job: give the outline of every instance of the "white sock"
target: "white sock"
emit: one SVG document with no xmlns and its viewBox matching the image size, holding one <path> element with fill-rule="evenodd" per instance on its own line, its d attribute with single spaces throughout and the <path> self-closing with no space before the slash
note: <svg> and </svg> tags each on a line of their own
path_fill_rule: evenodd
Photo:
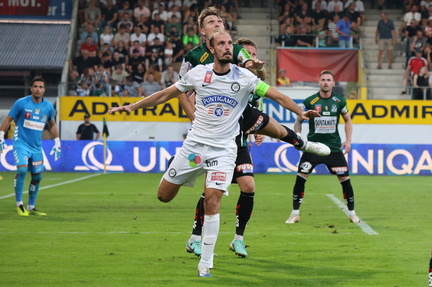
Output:
<svg viewBox="0 0 432 287">
<path fill-rule="evenodd" d="M 244 240 L 244 237 L 242 235 L 238 235 L 236 234 L 234 238 L 234 240 Z"/>
<path fill-rule="evenodd" d="M 200 261 L 198 265 L 198 268 L 202 267 L 213 268 L 213 263 L 214 251 L 219 231 L 220 223 L 220 217 L 219 213 L 214 215 L 205 215 L 204 220 L 202 238 L 202 242 L 201 257 Z"/>
<path fill-rule="evenodd" d="M 353 210 L 349 210 L 348 212 L 349 216 L 357 215 L 356 214 L 354 210 Z"/>
<path fill-rule="evenodd" d="M 23 201 L 18 201 L 20 202 L 16 202 L 16 207 L 20 207 L 18 206 L 23 205 Z"/>
<path fill-rule="evenodd" d="M 201 236 L 199 235 L 192 234 L 189 240 L 190 241 L 200 241 L 201 240 Z"/>
<path fill-rule="evenodd" d="M 27 205 L 27 210 L 31 210 L 34 209 L 35 206 L 33 205 Z"/>
<path fill-rule="evenodd" d="M 292 213 L 291 214 L 295 215 L 299 215 L 299 210 L 292 210 Z"/>
</svg>

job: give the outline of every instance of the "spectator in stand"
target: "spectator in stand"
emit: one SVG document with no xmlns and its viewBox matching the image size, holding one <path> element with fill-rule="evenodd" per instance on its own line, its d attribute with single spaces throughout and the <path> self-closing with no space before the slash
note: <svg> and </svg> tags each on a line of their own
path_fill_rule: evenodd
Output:
<svg viewBox="0 0 432 287">
<path fill-rule="evenodd" d="M 334 21 L 334 16 L 337 15 L 339 19 L 338 20 L 343 18 L 344 13 L 340 10 L 339 6 L 335 6 L 334 10 L 333 11 L 328 13 L 328 18 L 327 18 L 329 22 Z M 337 22 L 333 22 L 336 24 L 337 24 Z"/>
<path fill-rule="evenodd" d="M 122 41 L 126 50 L 126 56 L 127 54 L 127 50 L 130 40 L 130 35 L 127 31 L 126 33 L 126 26 L 123 24 L 119 26 L 119 30 L 118 31 L 115 35 L 113 41 L 114 46 L 118 47 L 118 42 L 121 41 Z"/>
<path fill-rule="evenodd" d="M 355 4 L 355 11 L 359 13 L 360 15 L 361 21 L 359 24 L 359 25 L 363 25 L 363 22 L 364 24 L 366 18 L 365 15 L 364 3 L 360 0 L 349 0 L 345 3 L 345 7 L 347 10 L 350 6 L 352 2 L 353 3 Z"/>
<path fill-rule="evenodd" d="M 416 35 L 410 39 L 410 44 L 411 58 L 414 54 L 416 49 L 422 50 L 422 52 L 426 44 L 426 39 L 423 35 L 423 31 L 422 30 L 418 30 L 420 31 L 417 31 Z"/>
<path fill-rule="evenodd" d="M 86 50 L 82 50 L 80 51 L 81 55 L 79 56 L 74 58 L 73 60 L 69 61 L 69 76 L 74 83 L 76 83 L 78 78 L 82 75 L 85 69 L 93 67 L 95 64 L 95 57 L 89 57 L 88 51 Z"/>
<path fill-rule="evenodd" d="M 130 5 L 130 1 L 124 0 L 126 1 L 122 1 L 121 8 L 118 12 L 118 19 L 121 19 L 125 13 L 131 15 L 133 14 L 133 10 Z"/>
<path fill-rule="evenodd" d="M 329 31 L 327 39 L 327 46 L 330 47 L 338 47 L 339 35 L 336 30 L 337 24 L 340 19 L 340 17 L 336 13 L 333 17 L 333 21 L 332 21 L 328 23 L 328 27 Z"/>
<path fill-rule="evenodd" d="M 160 32 L 159 27 L 154 27 L 154 32 L 149 33 L 147 37 L 147 46 L 151 46 L 154 45 L 154 40 L 155 38 L 159 38 L 159 39 L 162 45 L 163 44 L 165 40 L 165 36 Z"/>
<path fill-rule="evenodd" d="M 168 8 L 172 8 L 173 5 L 174 7 L 174 5 L 178 7 L 180 12 L 183 9 L 179 9 L 182 7 L 182 1 L 180 0 L 169 0 L 168 3 Z"/>
<path fill-rule="evenodd" d="M 107 25 L 111 28 L 117 28 L 116 24 L 118 20 L 118 10 L 116 6 L 114 5 L 113 0 L 107 0 L 107 5 L 102 7 L 101 11 L 102 15 L 100 25 L 99 23 L 99 28 L 102 29 Z"/>
<path fill-rule="evenodd" d="M 404 35 L 403 44 L 405 48 L 406 62 L 408 61 L 411 56 L 410 44 L 415 35 L 416 36 L 418 31 L 422 30 L 423 29 L 419 26 L 417 21 L 413 19 L 410 21 L 410 25 L 405 28 L 404 31 Z"/>
<path fill-rule="evenodd" d="M 138 83 L 140 84 L 144 82 L 144 78 L 146 70 L 145 71 L 144 65 L 140 63 L 137 67 L 137 70 L 131 73 L 132 77 L 133 77 L 133 81 Z"/>
<path fill-rule="evenodd" d="M 102 58 L 102 54 L 106 52 L 110 54 L 112 57 L 112 53 L 113 51 L 109 45 L 105 43 L 106 44 L 103 44 L 97 52 L 97 59 L 101 59 Z M 97 63 L 99 63 L 98 61 Z"/>
<path fill-rule="evenodd" d="M 410 24 L 412 20 L 416 20 L 416 21 L 420 26 L 422 20 L 421 13 L 418 12 L 418 5 L 414 4 L 412 4 L 409 12 L 405 13 L 402 23 L 402 30 L 406 30 L 405 29 L 408 25 L 409 22 Z"/>
<path fill-rule="evenodd" d="M 108 73 L 105 69 L 103 65 L 104 64 L 99 64 L 98 69 L 95 73 L 93 77 L 94 86 L 93 89 L 94 93 L 93 96 L 110 96 L 111 94 L 111 87 L 109 81 L 110 78 Z M 102 90 L 102 92 L 106 95 L 102 95 L 102 93 L 98 92 L 95 93 L 96 90 Z"/>
<path fill-rule="evenodd" d="M 103 33 L 100 35 L 99 39 L 101 40 L 99 42 L 102 47 L 105 44 L 109 44 L 107 45 L 111 48 L 113 47 L 113 43 L 114 35 L 112 32 L 111 27 L 108 25 L 106 25 L 103 30 Z"/>
<path fill-rule="evenodd" d="M 148 71 L 150 65 L 156 65 L 159 72 L 162 72 L 163 70 L 163 59 L 159 56 L 158 51 L 159 50 L 153 49 L 149 58 L 148 56 L 145 60 L 145 67 Z"/>
<path fill-rule="evenodd" d="M 190 5 L 189 8 L 186 9 L 185 7 L 190 4 L 186 4 L 187 2 L 191 3 L 191 1 L 186 0 L 183 5 L 184 8 L 183 13 L 184 19 L 187 19 L 192 18 L 194 23 L 197 23 L 198 21 L 199 12 L 198 5 L 196 2 Z"/>
<path fill-rule="evenodd" d="M 136 22 L 139 22 L 142 16 L 143 17 L 144 17 L 143 21 L 146 23 L 150 20 L 151 14 L 151 12 L 149 8 L 144 5 L 144 1 L 142 0 L 138 0 L 137 2 L 137 6 L 134 10 L 133 15 Z"/>
<path fill-rule="evenodd" d="M 116 51 L 119 54 L 119 58 L 121 62 L 127 64 L 129 59 L 129 54 L 124 42 L 120 40 L 116 43 L 114 53 L 113 59 L 115 62 L 116 57 L 115 56 Z"/>
<path fill-rule="evenodd" d="M 103 52 L 100 58 L 98 65 L 103 65 L 104 68 L 107 73 L 110 74 L 114 65 L 112 61 L 112 54 L 108 52 Z"/>
<path fill-rule="evenodd" d="M 181 21 L 182 17 L 180 10 L 179 12 L 179 7 L 181 6 L 173 5 L 170 7 L 169 8 L 168 15 L 169 19 L 172 15 L 176 15 L 178 19 L 180 19 Z"/>
<path fill-rule="evenodd" d="M 432 44 L 432 20 L 428 20 L 427 24 L 424 28 L 424 35 L 427 39 L 427 43 L 430 44 Z"/>
<path fill-rule="evenodd" d="M 378 65 L 377 69 L 382 69 L 382 62 L 383 56 L 385 49 L 387 52 L 388 64 L 388 68 L 392 70 L 393 47 L 396 42 L 396 33 L 395 26 L 392 20 L 389 19 L 386 12 L 381 12 L 381 19 L 377 25 L 377 29 L 375 35 L 375 39 L 376 45 L 377 43 L 379 47 L 378 60 Z"/>
<path fill-rule="evenodd" d="M 279 34 L 284 34 L 287 26 L 293 26 L 293 18 L 287 17 L 283 20 L 283 22 L 279 24 Z"/>
<path fill-rule="evenodd" d="M 124 87 L 124 97 L 141 97 L 143 94 L 141 87 L 139 83 L 133 81 L 133 77 L 131 76 L 127 76 L 126 79 Z"/>
<path fill-rule="evenodd" d="M 169 36 L 171 32 L 175 32 L 178 33 L 182 31 L 182 25 L 180 24 L 180 20 L 175 14 L 170 17 L 168 22 L 165 26 L 166 35 Z M 175 31 L 173 31 L 173 26 L 175 29 Z"/>
<path fill-rule="evenodd" d="M 185 22 L 182 29 L 183 33 L 181 34 L 186 35 L 188 30 L 191 29 L 192 29 L 194 34 L 198 34 L 198 27 L 194 19 L 194 17 L 190 16 L 187 21 L 188 22 Z"/>
<path fill-rule="evenodd" d="M 167 67 L 172 63 L 173 57 L 173 47 L 171 41 L 167 40 L 166 42 L 165 40 L 164 57 L 164 66 Z"/>
<path fill-rule="evenodd" d="M 351 24 L 347 14 L 344 14 L 343 18 L 338 21 L 336 25 L 336 31 L 339 35 L 338 42 L 340 48 L 352 48 L 352 41 L 350 36 Z"/>
<path fill-rule="evenodd" d="M 360 28 L 358 23 L 356 22 L 352 22 L 351 25 L 350 32 L 350 36 L 352 40 L 352 44 L 354 48 L 359 48 L 360 44 Z"/>
<path fill-rule="evenodd" d="M 353 2 L 352 2 L 347 9 L 347 11 L 346 12 L 351 23 L 357 23 L 359 26 L 361 23 L 361 17 L 360 13 L 356 11 L 356 4 Z"/>
<path fill-rule="evenodd" d="M 326 11 L 321 9 L 321 2 L 317 1 L 311 14 L 312 24 L 315 30 L 318 26 L 324 27 L 326 20 Z"/>
<path fill-rule="evenodd" d="M 151 56 L 152 51 L 156 50 L 158 52 L 158 56 L 162 58 L 162 59 L 164 58 L 164 54 L 165 46 L 160 42 L 159 38 L 156 37 L 153 42 L 155 43 L 153 45 L 148 47 L 148 52 L 147 50 L 146 56 Z"/>
<path fill-rule="evenodd" d="M 88 88 L 90 93 L 88 94 L 90 95 L 92 94 L 94 85 L 94 77 L 95 71 L 93 67 L 89 67 L 91 68 L 85 68 L 83 72 L 79 77 L 77 81 L 79 84 L 82 83 L 86 83 L 86 85 Z"/>
<path fill-rule="evenodd" d="M 311 35 L 307 30 L 307 27 L 303 25 L 300 25 L 298 28 L 298 32 L 295 36 L 296 44 L 297 47 L 315 47 L 315 36 Z"/>
<path fill-rule="evenodd" d="M 290 7 L 291 7 L 289 3 L 285 3 L 282 7 L 279 12 L 279 14 L 277 19 L 279 23 L 279 25 L 282 25 L 284 22 L 285 24 L 288 17 L 290 19 L 289 23 L 292 24 L 294 24 L 294 14 L 291 12 Z"/>
<path fill-rule="evenodd" d="M 146 54 L 146 49 L 141 45 L 140 44 L 138 40 L 137 40 L 135 41 L 134 41 L 132 45 L 129 49 L 129 55 L 132 56 L 134 50 L 139 50 L 139 54 L 144 57 Z"/>
<path fill-rule="evenodd" d="M 295 20 L 294 25 L 298 26 L 299 25 L 307 27 L 308 30 L 310 31 L 312 27 L 312 15 L 310 11 L 306 2 L 303 2 L 301 5 L 301 9 L 298 10 L 297 13 L 294 14 Z"/>
<path fill-rule="evenodd" d="M 123 70 L 125 70 L 126 66 L 125 59 L 124 57 L 120 57 L 120 53 L 118 51 L 114 51 L 113 55 L 112 56 L 113 68 L 119 65 L 123 67 Z M 113 70 L 111 73 L 111 75 L 114 71 L 114 68 Z"/>
<path fill-rule="evenodd" d="M 157 65 L 150 65 L 148 70 L 145 72 L 144 77 L 144 81 L 146 81 L 149 75 L 152 74 L 154 76 L 154 80 L 158 82 L 160 82 L 161 76 L 161 71 L 160 73 L 157 69 Z"/>
<path fill-rule="evenodd" d="M 285 28 L 284 34 L 279 35 L 277 39 L 276 37 L 275 43 L 277 47 L 295 47 L 297 43 L 296 42 L 297 39 L 296 38 L 294 34 L 294 27 L 291 25 L 287 26 Z"/>
<path fill-rule="evenodd" d="M 430 73 L 428 72 L 428 68 L 427 66 L 423 66 L 419 69 L 419 73 L 414 75 L 413 80 L 413 90 L 412 99 L 414 100 L 418 100 L 431 99 L 431 88 L 429 87 L 429 83 Z"/>
<path fill-rule="evenodd" d="M 428 5 L 429 4 L 425 2 L 427 1 L 422 1 L 420 5 L 420 12 L 422 20 L 421 25 L 423 27 L 425 27 L 426 26 L 430 16 L 432 16 L 430 13 L 429 8 L 430 7 L 432 7 L 432 6 Z M 432 3 L 432 0 L 427 0 L 431 3 Z"/>
<path fill-rule="evenodd" d="M 170 35 L 170 40 L 172 44 L 173 48 L 173 63 L 181 63 L 183 59 L 184 52 L 183 47 L 184 49 L 184 46 L 182 42 L 179 38 L 179 36 L 178 32 L 171 32 Z"/>
<path fill-rule="evenodd" d="M 85 24 L 86 29 L 85 31 L 81 33 L 80 38 L 81 43 L 85 43 L 88 36 L 90 36 L 92 40 L 92 44 L 97 44 L 98 42 L 98 35 L 94 30 L 94 29 L 93 25 L 87 24 Z"/>
<path fill-rule="evenodd" d="M 81 52 L 83 50 L 87 50 L 88 52 L 89 57 L 96 57 L 97 51 L 98 49 L 96 45 L 94 44 L 91 36 L 87 36 L 85 42 L 82 43 L 80 48 Z"/>
<path fill-rule="evenodd" d="M 158 15 L 159 13 L 160 19 L 164 21 L 164 23 L 167 23 L 169 19 L 168 14 L 168 13 L 165 9 L 165 5 L 163 3 L 159 3 L 157 9 L 152 12 L 152 14 L 151 18 L 154 19 L 154 15 L 157 13 Z"/>
<path fill-rule="evenodd" d="M 422 66 L 428 66 L 428 64 L 426 59 L 422 57 L 422 50 L 420 49 L 416 49 L 415 52 L 415 57 L 411 57 L 408 62 L 403 79 L 403 87 L 402 94 L 407 94 L 406 86 L 407 87 L 408 80 L 412 80 L 414 75 L 418 74 L 419 71 Z"/>
<path fill-rule="evenodd" d="M 102 18 L 102 14 L 100 9 L 96 0 L 90 0 L 88 8 L 85 9 L 84 13 L 85 21 L 88 25 L 92 25 L 94 28 L 98 28 L 99 26 L 99 24 Z"/>
<path fill-rule="evenodd" d="M 277 86 L 289 86 L 291 83 L 290 79 L 286 77 L 286 70 L 284 68 L 280 68 L 282 69 L 279 69 L 277 81 Z"/>
<path fill-rule="evenodd" d="M 134 32 L 130 37 L 130 45 L 131 45 L 138 40 L 139 46 L 144 47 L 147 45 L 147 36 L 143 33 L 142 32 L 142 26 L 138 26 L 138 25 L 134 27 Z"/>
<path fill-rule="evenodd" d="M 121 28 L 119 27 L 124 27 L 126 33 L 130 34 L 131 33 L 132 33 L 134 25 L 130 18 L 130 14 L 124 13 L 120 21 L 119 21 L 117 25 L 119 30 Z"/>
<path fill-rule="evenodd" d="M 193 28 L 189 28 L 187 31 L 187 32 L 183 37 L 182 42 L 183 40 L 183 45 L 185 45 L 188 43 L 192 43 L 193 47 L 198 46 L 200 43 L 200 39 L 198 35 L 194 33 L 194 32 Z"/>
<path fill-rule="evenodd" d="M 175 71 L 172 65 L 168 65 L 167 69 L 166 70 L 162 72 L 161 77 L 160 84 L 163 89 L 168 87 L 175 83 L 179 78 L 179 74 Z"/>
<path fill-rule="evenodd" d="M 145 97 L 149 96 L 158 91 L 162 90 L 161 86 L 158 81 L 157 83 L 154 79 L 154 75 L 153 74 L 149 74 L 146 81 L 145 81 L 141 84 L 141 88 L 143 92 L 143 96 Z"/>
<path fill-rule="evenodd" d="M 327 44 L 328 28 L 326 28 L 321 24 L 319 25 L 318 25 L 316 29 L 316 33 L 318 40 L 318 46 L 319 48 L 326 47 L 327 45 Z"/>
<path fill-rule="evenodd" d="M 112 87 L 113 93 L 112 91 L 112 95 L 123 96 L 124 87 L 123 87 L 126 81 L 126 76 L 127 78 L 128 74 L 124 69 L 125 68 L 121 65 L 117 65 L 114 70 L 110 77 L 110 83 Z"/>
<path fill-rule="evenodd" d="M 155 15 L 154 13 L 154 17 L 150 22 L 150 31 L 153 32 L 155 27 L 158 27 L 160 32 L 163 34 L 165 33 L 165 21 L 163 21 L 158 13 L 156 13 Z"/>
<path fill-rule="evenodd" d="M 128 68 L 128 72 L 132 74 L 132 73 L 136 72 L 139 64 L 143 64 L 145 60 L 144 57 L 139 54 L 139 50 L 135 49 L 134 49 L 132 54 L 130 58 L 129 57 Z"/>
<path fill-rule="evenodd" d="M 311 4 L 312 9 L 314 6 L 316 9 L 316 3 L 320 3 L 320 9 L 325 12 L 327 12 L 327 1 L 325 0 L 316 0 L 312 1 L 312 6 Z"/>
<path fill-rule="evenodd" d="M 82 82 L 78 82 L 78 85 L 75 91 L 75 96 L 83 97 L 91 95 L 90 94 L 90 90 L 86 82 L 84 81 L 80 81 Z"/>
<path fill-rule="evenodd" d="M 334 11 L 335 11 L 335 7 L 337 6 L 339 7 L 339 11 L 343 11 L 344 10 L 344 6 L 342 1 L 338 0 L 330 0 L 327 5 L 327 11 L 330 13 Z"/>
</svg>

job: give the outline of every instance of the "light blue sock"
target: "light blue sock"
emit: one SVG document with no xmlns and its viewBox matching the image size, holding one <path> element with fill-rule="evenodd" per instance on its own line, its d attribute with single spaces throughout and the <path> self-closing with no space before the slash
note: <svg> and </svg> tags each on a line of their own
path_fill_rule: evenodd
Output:
<svg viewBox="0 0 432 287">
<path fill-rule="evenodd" d="M 14 185 L 16 200 L 16 202 L 22 202 L 23 195 L 24 183 L 27 171 L 27 167 L 26 166 L 22 166 L 17 168 L 17 172 L 15 176 Z"/>
<path fill-rule="evenodd" d="M 42 174 L 40 173 L 36 174 L 32 174 L 32 177 L 29 188 L 29 200 L 28 205 L 31 206 L 35 206 L 36 201 L 38 193 L 40 182 L 42 178 Z"/>
</svg>

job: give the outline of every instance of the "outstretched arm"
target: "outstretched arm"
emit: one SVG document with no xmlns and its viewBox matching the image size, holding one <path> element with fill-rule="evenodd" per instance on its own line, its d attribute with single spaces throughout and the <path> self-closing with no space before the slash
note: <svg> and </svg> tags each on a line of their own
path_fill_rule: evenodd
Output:
<svg viewBox="0 0 432 287">
<path fill-rule="evenodd" d="M 131 112 L 138 109 L 148 107 L 156 106 L 160 104 L 164 103 L 173 98 L 176 97 L 182 93 L 175 85 L 171 85 L 171 86 L 163 90 L 157 92 L 135 103 L 129 105 L 117 107 L 111 107 L 107 113 L 112 114 L 118 111 L 124 111 Z"/>
</svg>

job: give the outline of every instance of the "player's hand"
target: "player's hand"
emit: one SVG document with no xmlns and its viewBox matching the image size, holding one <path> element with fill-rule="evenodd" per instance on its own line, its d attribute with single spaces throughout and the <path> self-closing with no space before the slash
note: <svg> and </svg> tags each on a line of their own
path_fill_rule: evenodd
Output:
<svg viewBox="0 0 432 287">
<path fill-rule="evenodd" d="M 60 158 L 61 152 L 61 142 L 59 137 L 58 137 L 54 139 L 54 146 L 51 151 L 50 154 L 51 155 L 55 154 L 54 155 L 54 160 L 56 161 Z"/>
<path fill-rule="evenodd" d="M 305 112 L 303 112 L 302 116 L 303 120 L 307 120 L 317 117 L 321 117 L 321 116 L 317 111 L 313 110 L 309 110 Z"/>
<path fill-rule="evenodd" d="M 1 131 L 0 132 L 0 155 L 3 151 L 3 150 L 7 148 L 7 145 L 4 139 L 4 136 L 5 132 Z"/>
<path fill-rule="evenodd" d="M 265 136 L 260 134 L 254 134 L 255 142 L 256 145 L 259 146 L 263 143 Z"/>
<path fill-rule="evenodd" d="M 126 106 L 115 107 L 111 107 L 108 112 L 111 115 L 115 113 L 116 112 L 123 111 L 132 112 L 131 106 L 129 105 Z"/>
<path fill-rule="evenodd" d="M 265 64 L 265 61 L 262 61 L 258 59 L 252 59 L 252 60 L 247 62 L 246 65 L 247 65 L 249 69 L 250 68 L 258 70 L 262 70 Z"/>
<path fill-rule="evenodd" d="M 341 149 L 343 150 L 343 154 L 346 154 L 350 152 L 351 150 L 351 143 L 346 141 L 342 143 Z"/>
</svg>

